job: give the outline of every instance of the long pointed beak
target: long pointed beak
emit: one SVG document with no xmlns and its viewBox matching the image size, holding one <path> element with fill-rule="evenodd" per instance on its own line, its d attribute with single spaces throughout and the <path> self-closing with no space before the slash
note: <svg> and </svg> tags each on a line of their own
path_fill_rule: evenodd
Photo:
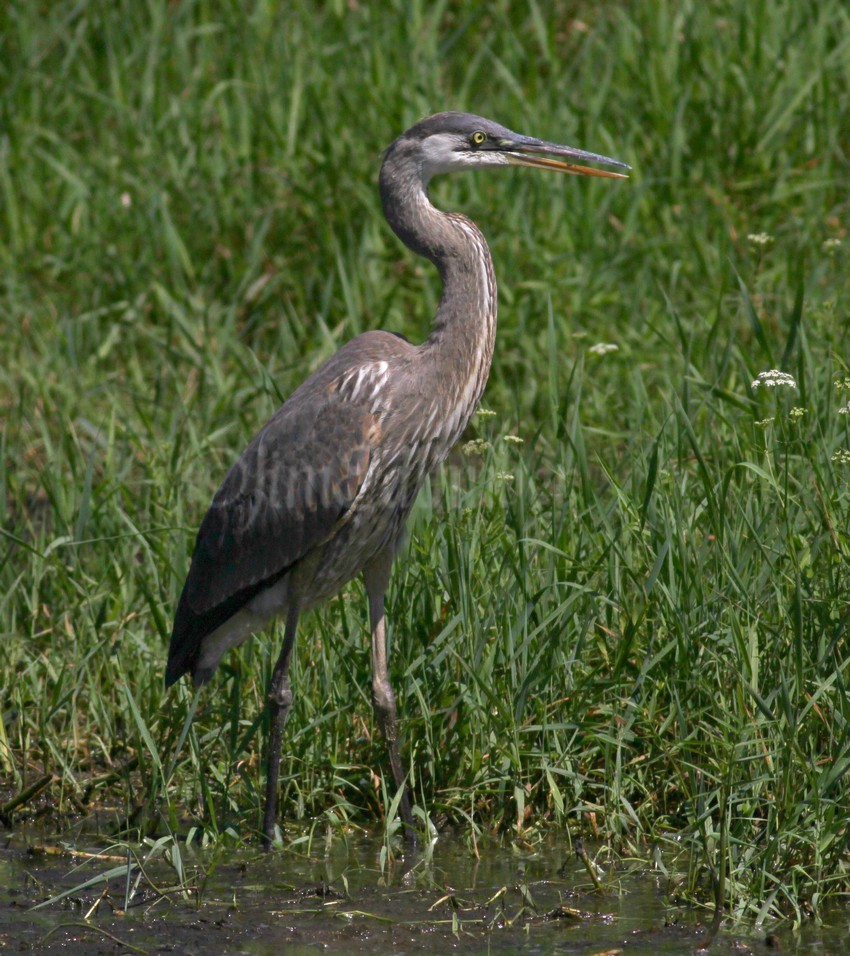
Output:
<svg viewBox="0 0 850 956">
<path fill-rule="evenodd" d="M 631 166 L 619 160 L 567 146 L 555 144 L 529 137 L 519 137 L 515 140 L 503 140 L 496 143 L 501 152 L 502 150 L 509 164 L 560 171 L 564 173 L 609 178 L 628 178 L 626 174 L 579 165 L 574 161 L 598 163 L 630 170 Z"/>
</svg>

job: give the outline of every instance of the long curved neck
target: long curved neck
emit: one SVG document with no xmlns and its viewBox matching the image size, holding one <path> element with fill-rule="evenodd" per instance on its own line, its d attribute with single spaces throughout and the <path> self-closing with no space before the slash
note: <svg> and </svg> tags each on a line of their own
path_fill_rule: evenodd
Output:
<svg viewBox="0 0 850 956">
<path fill-rule="evenodd" d="M 464 427 L 479 400 L 488 376 L 494 347 L 497 310 L 497 291 L 491 256 L 483 235 L 473 222 L 460 214 L 441 212 L 430 203 L 424 183 L 417 177 L 393 176 L 385 163 L 381 173 L 380 188 L 384 214 L 396 234 L 409 248 L 433 262 L 439 270 L 443 284 L 441 300 L 428 339 L 421 347 L 422 361 L 434 366 L 441 390 L 449 400 L 461 406 L 457 410 Z"/>
</svg>

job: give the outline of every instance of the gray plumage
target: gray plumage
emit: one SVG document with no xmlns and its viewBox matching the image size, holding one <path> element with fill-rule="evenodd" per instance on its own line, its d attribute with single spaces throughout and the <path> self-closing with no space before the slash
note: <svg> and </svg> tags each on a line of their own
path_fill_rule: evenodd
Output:
<svg viewBox="0 0 850 956">
<path fill-rule="evenodd" d="M 386 739 L 396 786 L 403 790 L 399 808 L 410 833 L 413 823 L 398 746 L 395 700 L 388 680 L 383 602 L 392 562 L 408 514 L 426 475 L 444 459 L 469 422 L 486 384 L 495 340 L 497 297 L 492 261 L 483 235 L 466 216 L 439 211 L 428 201 L 427 186 L 432 175 L 459 169 L 511 164 L 608 177 L 621 175 L 575 165 L 575 159 L 626 167 L 616 160 L 518 135 L 481 117 L 462 113 L 440 113 L 423 120 L 398 138 L 386 151 L 380 174 L 381 203 L 389 224 L 406 245 L 438 266 L 444 288 L 430 336 L 419 347 L 385 331 L 366 332 L 346 344 L 305 381 L 258 433 L 228 473 L 203 520 L 176 613 L 166 674 L 167 686 L 189 671 L 197 685 L 209 679 L 224 653 L 279 615 L 286 615 L 285 641 L 269 687 L 272 731 L 262 843 L 268 848 L 274 836 L 281 733 L 292 699 L 287 675 L 299 614 L 332 596 L 357 574 L 363 573 L 371 611 L 374 711 Z"/>
</svg>

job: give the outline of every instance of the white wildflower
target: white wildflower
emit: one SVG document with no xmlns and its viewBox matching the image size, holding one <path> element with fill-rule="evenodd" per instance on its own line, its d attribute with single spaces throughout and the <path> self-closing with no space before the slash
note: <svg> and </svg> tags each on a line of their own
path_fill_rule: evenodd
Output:
<svg viewBox="0 0 850 956">
<path fill-rule="evenodd" d="M 765 419 L 759 420 L 754 422 L 755 426 L 765 429 L 774 421 L 774 417 L 770 417 Z"/>
<path fill-rule="evenodd" d="M 506 442 L 519 445 L 525 441 L 522 438 L 516 435 L 505 435 L 502 440 Z"/>
<path fill-rule="evenodd" d="M 475 413 L 476 416 L 480 418 L 486 418 L 495 417 L 497 413 L 493 410 L 482 408 L 478 408 Z"/>
<path fill-rule="evenodd" d="M 850 464 L 850 452 L 846 449 L 841 449 L 833 454 L 830 459 L 834 462 L 837 462 L 841 464 Z"/>
<path fill-rule="evenodd" d="M 850 402 L 847 403 L 849 404 L 841 406 L 838 410 L 838 413 L 844 415 L 850 414 Z"/>
<path fill-rule="evenodd" d="M 763 231 L 759 233 L 749 234 L 747 238 L 751 245 L 758 247 L 763 247 L 773 243 L 773 237 Z"/>
<path fill-rule="evenodd" d="M 751 383 L 751 387 L 754 391 L 761 385 L 768 387 L 784 386 L 797 388 L 796 382 L 790 374 L 774 369 L 767 371 L 758 373 L 757 378 Z"/>
<path fill-rule="evenodd" d="M 126 210 L 132 206 L 132 198 L 129 192 L 124 191 L 120 197 L 120 203 Z"/>
<path fill-rule="evenodd" d="M 618 350 L 619 346 L 613 343 L 600 342 L 593 345 L 588 348 L 588 352 L 601 356 Z"/>
<path fill-rule="evenodd" d="M 483 439 L 473 439 L 461 446 L 461 450 L 464 455 L 468 457 L 473 456 L 482 456 L 486 450 L 491 447 L 490 442 Z"/>
<path fill-rule="evenodd" d="M 789 415 L 793 420 L 798 420 L 805 415 L 807 410 L 803 407 L 795 406 L 790 410 Z"/>
<path fill-rule="evenodd" d="M 831 255 L 835 254 L 842 243 L 841 239 L 833 237 L 825 240 L 822 244 L 821 248 L 826 254 Z"/>
<path fill-rule="evenodd" d="M 850 390 L 850 378 L 846 378 L 842 380 L 837 380 L 833 383 L 835 388 L 839 391 L 846 390 Z"/>
<path fill-rule="evenodd" d="M 515 480 L 515 476 L 513 474 L 504 472 L 495 472 L 495 478 L 500 481 L 508 482 L 512 482 Z"/>
</svg>

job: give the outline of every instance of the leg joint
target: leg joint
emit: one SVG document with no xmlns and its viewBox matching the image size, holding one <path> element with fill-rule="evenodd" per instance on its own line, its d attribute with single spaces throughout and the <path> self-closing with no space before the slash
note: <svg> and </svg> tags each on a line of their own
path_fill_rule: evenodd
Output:
<svg viewBox="0 0 850 956">
<path fill-rule="evenodd" d="M 375 678 L 373 682 L 372 690 L 373 706 L 380 716 L 395 719 L 396 713 L 396 701 L 394 693 L 388 680 Z"/>
<path fill-rule="evenodd" d="M 277 687 L 273 681 L 269 691 L 269 699 L 285 714 L 289 712 L 293 699 L 293 694 L 288 682 L 284 683 Z"/>
</svg>

